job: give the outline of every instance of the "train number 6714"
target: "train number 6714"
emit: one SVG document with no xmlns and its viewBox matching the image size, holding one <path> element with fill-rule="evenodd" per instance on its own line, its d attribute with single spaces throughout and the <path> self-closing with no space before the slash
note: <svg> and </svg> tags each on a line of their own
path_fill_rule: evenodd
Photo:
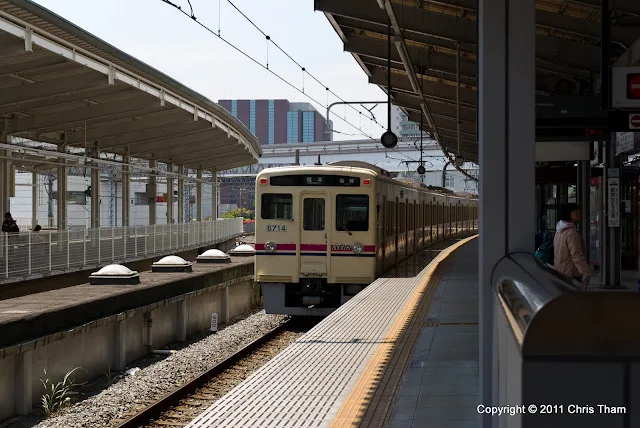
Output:
<svg viewBox="0 0 640 428">
<path fill-rule="evenodd" d="M 269 232 L 286 232 L 286 225 L 267 225 L 266 227 L 266 231 Z"/>
</svg>

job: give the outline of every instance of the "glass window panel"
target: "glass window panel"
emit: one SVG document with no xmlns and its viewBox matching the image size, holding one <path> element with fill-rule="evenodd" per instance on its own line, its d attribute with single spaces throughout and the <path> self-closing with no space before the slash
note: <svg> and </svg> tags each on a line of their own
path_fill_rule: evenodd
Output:
<svg viewBox="0 0 640 428">
<path fill-rule="evenodd" d="M 347 230 L 351 232 L 356 231 L 368 231 L 369 211 L 369 199 L 368 195 L 336 195 L 336 230 L 341 231 Z"/>
<path fill-rule="evenodd" d="M 261 203 L 261 215 L 262 219 L 277 219 L 292 220 L 292 194 L 262 194 Z"/>
<path fill-rule="evenodd" d="M 313 231 L 321 231 L 325 229 L 325 202 L 324 198 L 305 198 L 303 204 L 303 226 L 304 230 Z"/>
</svg>

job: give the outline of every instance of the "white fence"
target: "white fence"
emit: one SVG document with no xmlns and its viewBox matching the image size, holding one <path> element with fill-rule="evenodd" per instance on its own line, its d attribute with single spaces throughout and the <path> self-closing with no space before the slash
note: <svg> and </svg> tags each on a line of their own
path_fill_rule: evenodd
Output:
<svg viewBox="0 0 640 428">
<path fill-rule="evenodd" d="M 225 241 L 243 232 L 243 218 L 232 218 L 180 224 L 137 226 L 87 229 L 57 230 L 33 232 L 7 233 L 0 234 L 0 282 L 23 279 L 31 277 L 91 268 L 113 263 L 120 263 L 176 253 Z"/>
</svg>

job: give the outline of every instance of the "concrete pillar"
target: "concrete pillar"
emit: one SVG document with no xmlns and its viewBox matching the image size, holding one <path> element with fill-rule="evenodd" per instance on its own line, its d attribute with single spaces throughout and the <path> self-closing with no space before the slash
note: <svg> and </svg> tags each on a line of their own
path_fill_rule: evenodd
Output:
<svg viewBox="0 0 640 428">
<path fill-rule="evenodd" d="M 15 410 L 17 415 L 26 415 L 30 413 L 33 407 L 32 396 L 32 386 L 33 382 L 32 377 L 32 351 L 28 351 L 17 354 L 15 357 Z"/>
<path fill-rule="evenodd" d="M 196 222 L 202 222 L 202 216 L 203 212 L 202 208 L 203 204 L 202 189 L 203 185 L 202 184 L 202 169 L 200 166 L 197 170 L 196 193 Z"/>
<path fill-rule="evenodd" d="M 174 220 L 174 194 L 173 196 L 174 188 L 174 180 L 173 175 L 174 169 L 172 163 L 168 163 L 167 166 L 167 210 L 166 212 L 167 224 L 173 224 Z"/>
<path fill-rule="evenodd" d="M 113 369 L 115 371 L 121 371 L 125 369 L 127 361 L 126 357 L 127 351 L 127 334 L 126 323 L 127 319 L 125 314 L 121 314 L 118 319 L 114 325 L 114 344 Z"/>
<path fill-rule="evenodd" d="M 220 322 L 225 323 L 229 322 L 229 287 L 226 287 L 221 290 L 221 307 Z"/>
<path fill-rule="evenodd" d="M 38 187 L 38 180 L 39 174 L 36 172 L 32 172 L 32 224 L 31 226 L 33 230 L 38 223 L 38 205 L 39 201 L 38 194 L 39 196 Z"/>
<path fill-rule="evenodd" d="M 152 349 L 153 343 L 153 330 L 152 326 L 153 322 L 153 311 L 149 311 L 144 314 L 144 322 L 145 326 L 144 335 L 144 344 L 150 349 Z"/>
<path fill-rule="evenodd" d="M 126 227 L 130 225 L 130 208 L 131 204 L 130 191 L 130 169 L 128 165 L 130 161 L 129 149 L 127 149 L 126 153 L 123 157 L 122 189 L 122 225 Z"/>
<path fill-rule="evenodd" d="M 186 341 L 187 337 L 187 324 L 188 318 L 187 307 L 187 303 L 186 298 L 182 297 L 184 299 L 178 302 L 178 317 L 176 329 L 177 337 L 177 341 Z"/>
<path fill-rule="evenodd" d="M 96 229 L 100 227 L 100 178 L 100 168 L 97 162 L 92 162 L 91 177 L 91 184 L 92 188 L 91 193 L 91 227 Z M 100 155 L 98 144 L 95 142 L 91 152 L 91 158 L 98 160 Z"/>
<path fill-rule="evenodd" d="M 67 226 L 67 174 L 66 159 L 62 158 L 58 158 L 60 164 L 57 169 L 57 230 L 65 230 Z M 58 151 L 62 153 L 66 153 L 66 134 L 65 137 L 65 142 L 58 146 Z"/>
<path fill-rule="evenodd" d="M 177 223 L 184 223 L 185 202 L 185 198 L 184 179 L 183 177 L 185 173 L 185 169 L 183 165 L 178 165 L 178 173 L 180 176 L 177 181 L 178 181 L 178 208 Z"/>
<path fill-rule="evenodd" d="M 149 168 L 153 170 L 153 173 L 150 175 L 148 184 L 147 185 L 147 195 L 149 207 L 149 218 L 148 225 L 156 225 L 156 207 L 157 185 L 155 170 L 157 166 L 157 162 L 154 158 L 149 161 Z"/>
<path fill-rule="evenodd" d="M 480 203 L 479 274 L 480 314 L 480 403 L 489 406 L 498 404 L 496 339 L 493 308 L 497 304 L 490 275 L 497 263 L 509 253 L 520 251 L 532 253 L 534 249 L 535 224 L 532 217 L 535 213 L 535 18 L 535 0 L 478 0 L 478 71 L 479 75 L 478 114 L 480 177 L 479 183 Z M 482 415 L 482 428 L 492 427 L 491 415 Z"/>
</svg>

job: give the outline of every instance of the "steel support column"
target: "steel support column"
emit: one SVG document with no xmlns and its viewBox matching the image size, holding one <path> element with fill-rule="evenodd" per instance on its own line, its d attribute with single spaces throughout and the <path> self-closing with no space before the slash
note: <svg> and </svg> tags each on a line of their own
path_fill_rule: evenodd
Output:
<svg viewBox="0 0 640 428">
<path fill-rule="evenodd" d="M 66 158 L 58 158 L 59 165 L 57 171 L 57 225 L 57 230 L 65 230 L 67 227 L 67 175 L 68 173 L 66 165 Z M 66 153 L 66 142 L 58 146 L 58 151 L 61 152 Z M 65 142 L 67 137 L 65 132 Z"/>
<path fill-rule="evenodd" d="M 183 165 L 178 165 L 178 173 L 179 175 L 177 187 L 178 187 L 178 208 L 177 223 L 184 223 L 185 202 L 184 200 L 185 196 L 184 175 L 185 169 Z"/>
<path fill-rule="evenodd" d="M 603 238 L 602 259 L 603 264 L 602 269 L 602 278 L 605 287 L 620 287 L 621 258 L 621 227 L 609 227 L 609 223 L 611 212 L 611 203 L 608 190 L 611 178 L 620 180 L 620 158 L 616 154 L 616 137 L 613 133 L 611 138 L 605 145 L 604 177 L 603 196 L 604 219 L 603 230 L 604 234 Z M 620 219 L 620 186 L 618 186 L 617 204 L 618 216 Z"/>
<path fill-rule="evenodd" d="M 590 161 L 579 161 L 577 169 L 577 194 L 582 216 L 582 221 L 580 225 L 580 232 L 583 238 L 585 245 L 587 260 L 588 263 L 590 260 L 589 254 L 590 244 L 590 191 L 591 169 Z"/>
<path fill-rule="evenodd" d="M 149 161 L 149 167 L 153 170 L 151 175 L 149 178 L 149 182 L 147 186 L 147 195 L 149 207 L 149 225 L 155 225 L 157 216 L 156 211 L 157 182 L 156 178 L 156 174 L 157 162 L 154 158 Z"/>
<path fill-rule="evenodd" d="M 100 189 L 100 171 L 99 164 L 92 162 L 91 177 L 91 227 L 96 229 L 100 227 Z M 98 144 L 95 143 L 92 149 L 91 154 L 92 159 L 98 160 L 100 155 Z"/>
<path fill-rule="evenodd" d="M 218 215 L 218 207 L 219 203 L 218 198 L 217 173 L 217 172 L 218 171 L 214 170 L 210 173 L 212 173 L 212 177 L 211 181 L 212 185 L 212 217 L 214 220 L 217 219 Z"/>
<path fill-rule="evenodd" d="M 32 172 L 32 222 L 31 226 L 32 230 L 38 223 L 38 213 L 39 201 L 38 182 L 39 174 L 36 172 Z"/>
<path fill-rule="evenodd" d="M 2 215 L 10 210 L 10 176 L 11 167 L 10 163 L 8 159 L 10 152 L 6 150 L 0 150 L 0 211 Z"/>
<path fill-rule="evenodd" d="M 126 153 L 123 157 L 122 180 L 122 226 L 130 226 L 130 208 L 131 204 L 130 191 L 130 170 L 129 166 L 130 160 L 129 150 L 127 148 Z"/>
<path fill-rule="evenodd" d="M 479 72 L 478 121 L 480 176 L 479 190 L 480 196 L 479 287 L 480 297 L 480 403 L 489 406 L 509 403 L 521 397 L 514 397 L 500 402 L 505 392 L 499 390 L 497 363 L 496 307 L 497 302 L 491 281 L 492 272 L 497 263 L 508 254 L 518 251 L 533 252 L 535 231 L 533 218 L 535 209 L 535 0 L 480 0 L 478 19 L 478 68 Z M 481 419 L 483 428 L 497 426 L 498 417 L 493 422 L 490 415 L 484 414 Z"/>
<path fill-rule="evenodd" d="M 167 190 L 166 192 L 167 196 L 166 207 L 167 205 L 166 214 L 166 220 L 167 224 L 174 224 L 174 194 L 173 196 L 174 188 L 174 179 L 173 175 L 174 171 L 174 167 L 172 163 L 167 163 Z"/>
<path fill-rule="evenodd" d="M 200 166 L 197 170 L 196 193 L 196 221 L 201 223 L 202 219 L 203 210 L 202 208 L 203 204 L 202 185 L 202 169 Z"/>
</svg>

